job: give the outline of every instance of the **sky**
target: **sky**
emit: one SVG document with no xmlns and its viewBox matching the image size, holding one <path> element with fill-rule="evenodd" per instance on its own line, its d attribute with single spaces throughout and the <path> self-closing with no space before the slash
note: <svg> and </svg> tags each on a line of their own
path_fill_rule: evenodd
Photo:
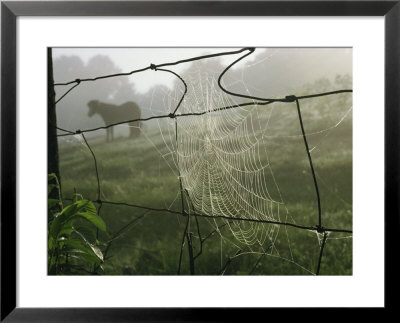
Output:
<svg viewBox="0 0 400 323">
<path fill-rule="evenodd" d="M 197 56 L 224 51 L 234 51 L 240 48 L 152 48 L 150 51 L 149 48 L 53 48 L 53 60 L 65 56 L 77 56 L 81 58 L 85 64 L 93 57 L 97 55 L 107 55 L 123 72 L 127 72 L 149 66 L 151 64 L 160 64 L 180 60 Z M 175 79 L 165 73 L 159 73 L 156 75 L 151 73 L 143 73 L 133 76 L 132 80 L 135 84 L 135 89 L 140 93 L 146 93 L 150 88 L 156 84 L 164 84 L 171 88 Z M 225 64 L 228 64 L 234 61 L 241 54 L 233 56 L 223 56 L 219 59 Z M 190 65 L 188 64 L 181 64 L 173 67 L 174 71 L 179 73 Z M 246 62 L 248 63 L 254 60 L 255 55 L 250 55 Z M 258 54 L 266 50 L 264 49 L 257 49 L 255 53 Z"/>
<path fill-rule="evenodd" d="M 335 84 L 335 76 L 340 75 L 352 76 L 352 48 L 256 48 L 255 52 L 237 63 L 224 77 L 222 82 L 225 87 L 237 93 L 246 93 L 260 97 L 277 97 L 297 93 L 304 86 L 311 85 L 309 91 L 312 95 L 317 89 L 314 84 L 320 80 L 330 80 L 330 85 L 324 90 L 328 91 L 340 89 L 343 85 Z M 99 80 L 95 82 L 83 82 L 58 103 L 58 117 L 60 125 L 68 129 L 83 129 L 102 125 L 101 117 L 87 118 L 87 103 L 93 99 L 117 105 L 130 101 L 136 102 L 141 106 L 142 116 L 147 117 L 154 113 L 169 112 L 176 99 L 176 95 L 181 96 L 182 86 L 174 74 L 149 70 L 120 78 Z M 156 65 L 174 62 L 208 54 L 236 51 L 241 48 L 169 48 L 163 47 L 145 48 L 53 48 L 54 72 L 55 83 L 62 83 L 72 81 L 78 78 L 96 77 L 114 73 L 107 64 L 108 60 L 99 60 L 87 71 L 74 60 L 58 60 L 62 57 L 79 57 L 85 65 L 94 57 L 98 55 L 107 56 L 120 71 L 124 73 L 148 67 L 152 64 Z M 247 53 L 246 52 L 218 57 L 223 65 L 208 64 L 203 60 L 198 66 L 207 73 L 205 82 L 214 82 L 223 69 Z M 192 67 L 191 81 L 187 74 L 184 79 L 193 85 L 195 76 L 193 62 L 187 62 L 165 68 L 183 76 L 185 69 Z M 69 90 L 70 86 L 60 86 L 55 89 L 58 98 Z M 218 71 L 206 70 L 217 68 Z M 351 84 L 346 85 L 351 89 Z"/>
</svg>

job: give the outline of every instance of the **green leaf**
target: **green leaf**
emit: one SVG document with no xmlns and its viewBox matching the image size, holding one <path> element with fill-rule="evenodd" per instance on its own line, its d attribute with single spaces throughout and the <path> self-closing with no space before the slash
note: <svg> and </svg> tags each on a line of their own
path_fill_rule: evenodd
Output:
<svg viewBox="0 0 400 323">
<path fill-rule="evenodd" d="M 49 237 L 48 242 L 48 250 L 52 250 L 54 245 L 54 241 L 52 237 Z"/>
<path fill-rule="evenodd" d="M 49 210 L 48 215 L 48 223 L 50 226 L 50 224 L 59 214 L 59 212 L 53 209 L 54 210 Z"/>
<path fill-rule="evenodd" d="M 98 216 L 96 207 L 95 206 L 91 201 L 83 200 L 81 200 L 75 203 L 79 204 L 83 201 L 84 203 L 84 207 L 80 208 L 78 214 L 77 212 L 77 216 L 79 216 L 89 221 L 90 222 L 99 229 L 104 232 L 106 231 L 106 225 L 100 216 Z"/>
<path fill-rule="evenodd" d="M 96 214 L 93 214 L 89 212 L 81 212 L 77 214 L 79 215 L 78 216 L 85 218 L 87 220 L 99 229 L 104 232 L 106 231 L 106 225 L 102 218 Z"/>
<path fill-rule="evenodd" d="M 65 223 L 62 228 L 59 232 L 58 235 L 58 237 L 64 237 L 64 239 L 69 237 L 73 231 L 71 223 L 69 222 L 70 223 Z"/>
<path fill-rule="evenodd" d="M 48 174 L 48 181 L 55 179 L 57 179 L 56 175 L 54 174 L 56 173 L 52 173 Z"/>
<path fill-rule="evenodd" d="M 96 256 L 102 261 L 104 261 L 104 257 L 100 249 L 96 246 L 90 243 L 80 232 L 76 231 L 75 231 L 85 242 L 91 249 Z"/>
<path fill-rule="evenodd" d="M 89 243 L 84 242 L 80 240 L 74 239 L 71 239 L 64 241 L 64 246 L 62 250 L 63 254 L 68 252 L 68 250 L 80 250 L 82 254 L 82 258 L 84 258 L 88 261 L 93 262 L 103 261 L 103 256 L 101 252 L 97 247 L 93 246 Z M 96 252 L 92 249 L 95 248 Z M 74 252 L 77 253 L 76 251 Z"/>
<path fill-rule="evenodd" d="M 75 239 L 67 239 L 63 241 L 63 245 L 62 250 L 73 249 L 81 250 L 83 252 L 87 252 L 91 253 L 91 251 L 81 240 Z"/>
<path fill-rule="evenodd" d="M 62 210 L 61 215 L 63 215 L 63 213 L 66 217 L 70 217 L 74 215 L 85 208 L 91 202 L 87 200 L 80 200 L 76 202 L 70 205 L 69 205 Z"/>
<path fill-rule="evenodd" d="M 49 211 L 48 264 L 48 268 L 49 274 L 78 274 L 78 267 L 75 269 L 72 267 L 78 264 L 85 272 L 87 268 L 93 268 L 93 265 L 98 266 L 105 260 L 96 237 L 96 228 L 106 233 L 106 225 L 101 217 L 98 216 L 96 207 L 90 200 L 84 200 L 80 194 L 74 194 L 73 199 L 73 203 L 66 207 L 59 213 L 54 212 L 55 207 L 58 203 L 62 209 L 61 202 L 56 199 L 49 199 L 48 202 Z M 49 192 L 56 187 L 59 188 L 57 184 L 49 184 Z M 57 180 L 54 174 L 49 176 L 49 180 L 53 179 Z M 74 261 L 66 263 L 67 257 Z"/>
<path fill-rule="evenodd" d="M 62 228 L 64 223 L 65 217 L 60 214 L 54 218 L 50 225 L 49 232 L 50 236 L 54 238 L 56 240 Z"/>
<path fill-rule="evenodd" d="M 84 262 L 87 264 L 91 265 L 90 266 L 94 265 L 98 265 L 103 261 L 97 257 L 91 254 L 85 253 L 81 253 L 83 254 L 79 254 L 79 258 Z"/>
<path fill-rule="evenodd" d="M 97 265 L 101 263 L 101 260 L 95 255 L 91 252 L 91 250 L 87 252 L 83 250 L 79 249 L 75 249 L 71 247 L 67 247 L 63 248 L 62 253 L 64 255 L 68 254 L 68 258 L 71 259 L 75 259 L 90 265 Z"/>
<path fill-rule="evenodd" d="M 105 228 L 105 223 L 103 227 L 102 225 L 103 221 L 101 219 L 100 221 L 93 219 L 92 213 L 96 214 L 96 209 L 92 202 L 85 200 L 81 200 L 64 208 L 60 214 L 53 221 L 50 226 L 50 235 L 56 239 L 60 233 L 64 226 L 64 225 L 68 227 L 73 227 L 68 222 L 74 218 L 78 216 L 86 218 L 92 219 L 91 223 L 92 222 L 96 223 L 99 228 Z M 80 210 L 85 215 L 79 214 Z"/>
<path fill-rule="evenodd" d="M 104 261 L 104 257 L 100 249 L 96 246 L 90 244 L 90 248 L 91 247 L 93 251 L 96 255 L 102 262 Z"/>
<path fill-rule="evenodd" d="M 61 213 L 64 214 L 68 217 L 75 217 L 79 216 L 89 221 L 99 229 L 104 232 L 106 231 L 106 226 L 103 220 L 97 214 L 97 209 L 91 201 L 85 200 L 80 200 L 70 205 L 64 209 Z"/>
<path fill-rule="evenodd" d="M 48 209 L 50 209 L 59 204 L 59 201 L 56 199 L 48 199 Z"/>
<path fill-rule="evenodd" d="M 71 247 L 66 246 L 64 247 L 63 248 L 61 253 L 63 254 L 67 254 L 69 255 L 73 254 L 77 254 L 86 253 L 86 251 L 84 251 L 84 250 Z"/>
<path fill-rule="evenodd" d="M 73 203 L 74 203 L 80 200 L 83 200 L 83 196 L 80 194 L 75 193 L 74 195 L 73 193 Z M 79 198 L 81 199 L 78 199 Z"/>
<path fill-rule="evenodd" d="M 95 230 L 91 227 L 81 225 L 79 226 L 74 226 L 73 230 L 78 232 L 83 236 L 84 236 L 86 240 L 87 240 L 92 244 L 96 244 L 96 234 Z M 80 235 L 79 236 L 80 238 Z"/>
</svg>

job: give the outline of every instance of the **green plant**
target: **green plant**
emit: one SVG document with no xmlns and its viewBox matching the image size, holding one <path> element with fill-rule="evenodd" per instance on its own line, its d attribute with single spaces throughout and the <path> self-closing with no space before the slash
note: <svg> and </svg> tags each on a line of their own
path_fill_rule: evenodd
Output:
<svg viewBox="0 0 400 323">
<path fill-rule="evenodd" d="M 98 240 L 98 230 L 106 233 L 106 225 L 100 216 L 98 216 L 96 208 L 90 200 L 83 199 L 81 195 L 75 193 L 70 205 L 64 207 L 61 200 L 59 183 L 55 174 L 49 174 L 48 178 L 49 182 L 48 191 L 49 196 L 48 203 L 49 218 L 48 229 L 48 274 L 51 275 L 95 274 L 104 261 L 104 257 L 100 247 L 105 245 Z M 58 192 L 58 199 L 49 198 L 54 196 L 55 188 Z"/>
</svg>

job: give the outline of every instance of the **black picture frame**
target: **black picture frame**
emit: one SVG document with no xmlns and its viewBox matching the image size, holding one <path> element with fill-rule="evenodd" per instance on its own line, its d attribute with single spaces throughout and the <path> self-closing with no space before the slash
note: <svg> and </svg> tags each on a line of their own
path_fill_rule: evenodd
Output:
<svg viewBox="0 0 400 323">
<path fill-rule="evenodd" d="M 243 312 L 252 311 L 252 317 L 267 309 L 234 309 L 154 308 L 60 308 L 56 309 L 44 308 L 16 308 L 17 291 L 16 286 L 16 163 L 16 138 L 17 134 L 16 123 L 16 40 L 17 35 L 16 20 L 18 16 L 384 16 L 385 20 L 385 208 L 385 309 L 396 308 L 396 299 L 392 292 L 400 284 L 394 263 L 398 255 L 397 243 L 394 239 L 399 233 L 399 167 L 400 147 L 399 143 L 400 97 L 400 1 L 384 1 L 120 1 L 75 1 L 71 2 L 47 1 L 2 1 L 1 6 L 1 321 L 10 322 L 93 322 L 164 321 L 236 321 Z"/>
</svg>

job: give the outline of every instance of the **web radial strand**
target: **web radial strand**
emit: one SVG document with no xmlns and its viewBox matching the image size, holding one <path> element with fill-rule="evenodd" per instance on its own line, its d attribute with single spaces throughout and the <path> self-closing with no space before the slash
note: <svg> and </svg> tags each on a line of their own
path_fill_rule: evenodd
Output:
<svg viewBox="0 0 400 323">
<path fill-rule="evenodd" d="M 258 106 L 251 106 L 244 108 L 239 108 L 208 113 L 201 116 L 192 116 L 180 118 L 178 124 L 178 145 L 179 165 L 183 187 L 188 193 L 191 202 L 196 212 L 214 216 L 225 216 L 235 218 L 280 221 L 279 214 L 279 206 L 282 202 L 279 196 L 273 197 L 270 191 L 279 192 L 274 181 L 267 175 L 272 173 L 265 151 L 263 139 L 264 128 L 254 111 Z M 195 79 L 188 77 L 188 92 L 177 113 L 189 113 L 211 111 L 222 106 L 227 106 L 233 103 L 232 99 L 220 90 L 215 79 L 202 73 L 198 72 Z M 278 232 L 274 225 L 242 221 L 235 221 L 228 225 L 235 238 L 247 245 L 262 244 L 266 241 L 273 243 Z"/>
</svg>

